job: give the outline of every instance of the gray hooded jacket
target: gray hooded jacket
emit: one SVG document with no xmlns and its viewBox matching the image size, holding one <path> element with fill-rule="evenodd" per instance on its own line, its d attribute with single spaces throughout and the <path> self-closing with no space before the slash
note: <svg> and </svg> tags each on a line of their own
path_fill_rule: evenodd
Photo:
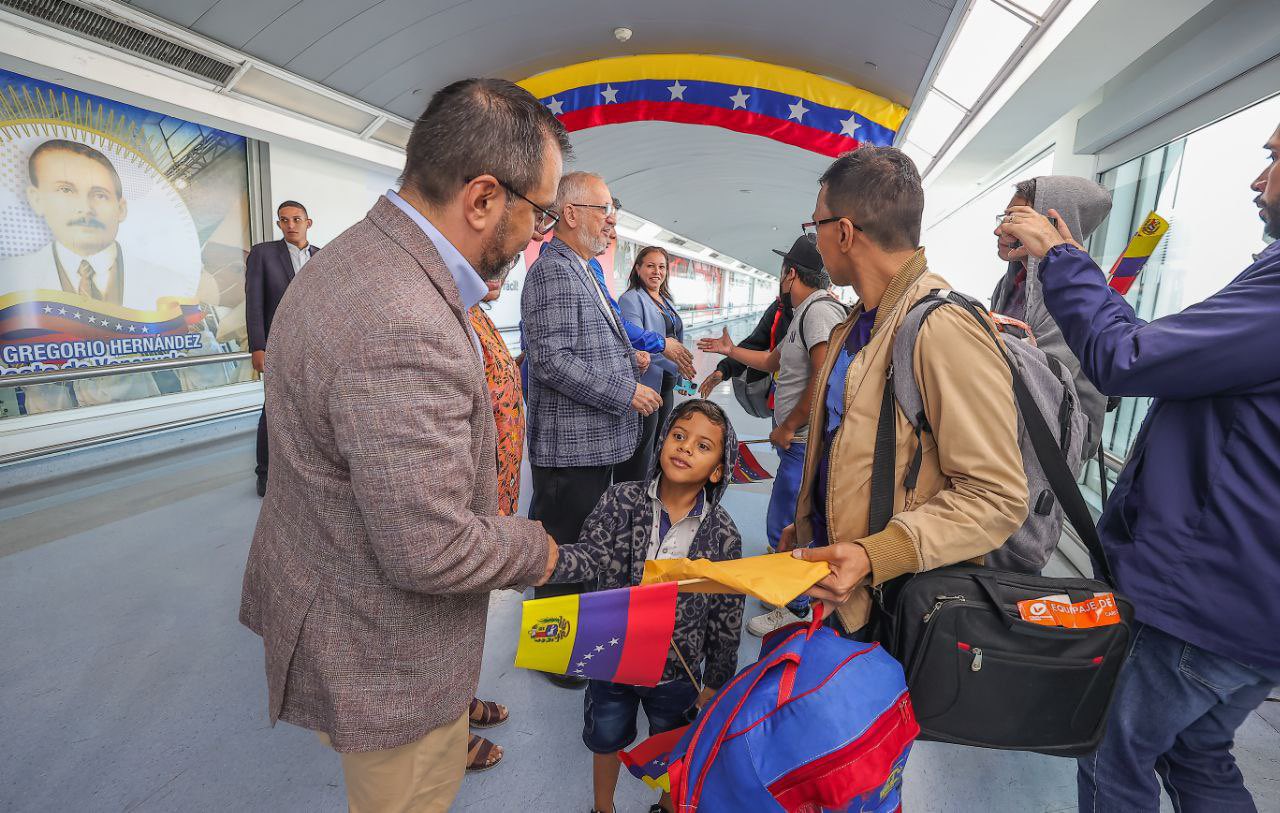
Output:
<svg viewBox="0 0 1280 813">
<path fill-rule="evenodd" d="M 1023 286 L 1017 285 L 1017 278 L 1024 268 L 1022 262 L 1012 262 L 992 295 L 991 310 L 1021 320 L 1029 325 L 1040 349 L 1060 362 L 1071 372 L 1081 403 L 1081 407 L 1089 422 L 1089 432 L 1083 447 L 1083 458 L 1087 460 L 1096 454 L 1101 440 L 1103 418 L 1108 400 L 1086 377 L 1044 302 L 1043 290 L 1037 260 L 1029 257 L 1026 263 L 1026 277 Z M 1105 219 L 1111 208 L 1110 193 L 1094 181 L 1074 176 L 1041 176 L 1036 178 L 1034 210 L 1047 215 L 1049 209 L 1055 209 L 1077 240 L 1082 243 Z"/>
</svg>

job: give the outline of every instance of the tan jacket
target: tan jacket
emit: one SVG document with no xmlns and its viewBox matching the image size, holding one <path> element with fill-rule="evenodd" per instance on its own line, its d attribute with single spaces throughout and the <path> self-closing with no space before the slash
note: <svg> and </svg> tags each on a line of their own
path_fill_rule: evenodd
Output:
<svg viewBox="0 0 1280 813">
<path fill-rule="evenodd" d="M 428 236 L 394 204 L 382 197 L 367 216 L 315 255 L 289 286 L 274 317 L 266 363 L 266 413 L 270 431 L 271 475 L 245 570 L 240 619 L 264 639 L 269 717 L 327 733 L 338 752 L 382 750 L 412 742 L 465 713 L 479 678 L 490 590 L 529 584 L 544 575 L 548 551 L 542 525 L 527 519 L 498 516 L 494 416 L 482 361 L 472 341 L 456 284 Z"/>
<path fill-rule="evenodd" d="M 827 494 L 829 542 L 857 542 L 866 549 L 872 568 L 871 584 L 878 585 L 898 576 L 977 558 L 1001 546 L 1025 519 L 1028 493 L 1017 440 L 1017 421 L 1010 372 L 991 338 L 960 308 L 941 307 L 924 322 L 915 349 L 914 367 L 931 433 L 924 433 L 922 463 L 916 488 L 909 493 L 902 484 L 917 440 L 903 411 L 895 408 L 897 447 L 893 517 L 885 531 L 869 536 L 869 496 L 876 431 L 895 332 L 912 305 L 932 290 L 950 288 L 946 281 L 928 271 L 922 248 L 894 276 L 879 305 L 869 342 L 847 367 L 844 417 L 832 442 Z M 797 541 L 802 547 L 811 541 L 814 482 L 824 449 L 826 414 L 824 399 L 816 396 L 810 418 L 811 432 L 797 506 Z M 826 360 L 818 374 L 814 392 L 824 393 L 833 366 L 861 306 L 832 333 Z M 856 630 L 867 622 L 871 591 L 859 588 L 838 611 L 845 629 Z"/>
</svg>

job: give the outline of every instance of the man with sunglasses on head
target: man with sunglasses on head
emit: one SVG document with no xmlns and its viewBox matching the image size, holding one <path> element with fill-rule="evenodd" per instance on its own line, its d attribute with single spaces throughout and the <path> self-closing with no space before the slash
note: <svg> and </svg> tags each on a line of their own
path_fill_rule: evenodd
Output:
<svg viewBox="0 0 1280 813">
<path fill-rule="evenodd" d="M 467 765 L 469 714 L 480 672 L 490 591 L 543 584 L 557 565 L 558 547 L 536 521 L 498 514 L 495 425 L 481 347 L 467 314 L 531 241 L 555 223 L 549 214 L 569 141 L 562 125 L 530 93 L 503 79 L 467 79 L 438 90 L 412 129 L 400 188 L 379 198 L 367 216 L 326 246 L 295 277 L 274 316 L 265 380 L 272 463 L 271 479 L 246 565 L 240 617 L 264 641 L 269 715 L 312 730 L 341 756 L 350 810 L 447 811 L 460 785 Z"/>
<path fill-rule="evenodd" d="M 621 317 L 589 264 L 607 250 L 615 235 L 617 207 L 602 177 L 588 172 L 572 172 L 560 179 L 554 208 L 559 215 L 554 238 L 530 268 L 524 284 L 521 307 L 525 358 L 528 369 L 528 443 L 533 489 L 529 518 L 540 520 L 559 544 L 574 544 L 588 515 L 612 481 L 613 466 L 631 458 L 639 439 L 640 419 L 661 407 L 661 395 L 638 381 L 642 366 Z M 536 589 L 538 598 L 582 591 L 580 583 Z M 553 684 L 570 689 L 586 685 L 582 679 L 546 674 Z"/>
</svg>

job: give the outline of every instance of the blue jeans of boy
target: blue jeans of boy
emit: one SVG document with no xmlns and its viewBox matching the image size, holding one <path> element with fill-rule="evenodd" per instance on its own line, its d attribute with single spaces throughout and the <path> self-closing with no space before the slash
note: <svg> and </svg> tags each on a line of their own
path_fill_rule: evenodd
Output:
<svg viewBox="0 0 1280 813">
<path fill-rule="evenodd" d="M 1121 674 L 1104 738 L 1097 752 L 1078 761 L 1079 810 L 1083 813 L 1156 813 L 1160 808 L 1160 786 L 1157 773 L 1177 813 L 1255 813 L 1256 807 L 1231 753 L 1235 730 L 1263 702 L 1280 679 L 1280 674 L 1266 674 L 1226 657 L 1209 652 L 1150 626 L 1135 623 L 1133 643 Z"/>
<path fill-rule="evenodd" d="M 782 531 L 786 526 L 794 523 L 796 507 L 806 452 L 806 442 L 792 442 L 788 449 L 774 448 L 779 457 L 779 463 L 768 507 L 766 528 L 769 547 L 773 550 L 777 549 Z M 808 596 L 801 596 L 786 606 L 801 617 L 807 612 L 809 601 Z"/>
</svg>

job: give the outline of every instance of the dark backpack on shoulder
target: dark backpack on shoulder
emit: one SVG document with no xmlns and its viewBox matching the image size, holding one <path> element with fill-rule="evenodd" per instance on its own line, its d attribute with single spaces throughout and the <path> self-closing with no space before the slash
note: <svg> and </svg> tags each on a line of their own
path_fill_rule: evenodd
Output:
<svg viewBox="0 0 1280 813">
<path fill-rule="evenodd" d="M 1027 442 L 1050 492 L 1087 547 L 1102 578 L 1048 578 L 1023 572 L 960 564 L 893 579 L 874 590 L 868 636 L 881 642 L 903 665 L 923 739 L 998 749 L 1031 751 L 1058 756 L 1079 756 L 1095 751 L 1102 738 L 1117 679 L 1128 649 L 1134 610 L 1129 602 L 1112 589 L 1113 577 L 1093 523 L 1062 448 L 1010 348 L 979 305 L 967 298 L 951 296 L 945 302 L 966 309 L 997 343 L 1012 374 L 1014 394 Z M 896 422 L 895 371 L 892 366 L 885 386 L 877 432 L 871 484 L 870 533 L 882 531 L 891 519 L 895 482 Z M 1104 593 L 1113 593 L 1120 623 L 1081 629 L 1046 626 L 1021 619 L 1018 602 L 1061 594 L 1078 603 Z"/>
</svg>

